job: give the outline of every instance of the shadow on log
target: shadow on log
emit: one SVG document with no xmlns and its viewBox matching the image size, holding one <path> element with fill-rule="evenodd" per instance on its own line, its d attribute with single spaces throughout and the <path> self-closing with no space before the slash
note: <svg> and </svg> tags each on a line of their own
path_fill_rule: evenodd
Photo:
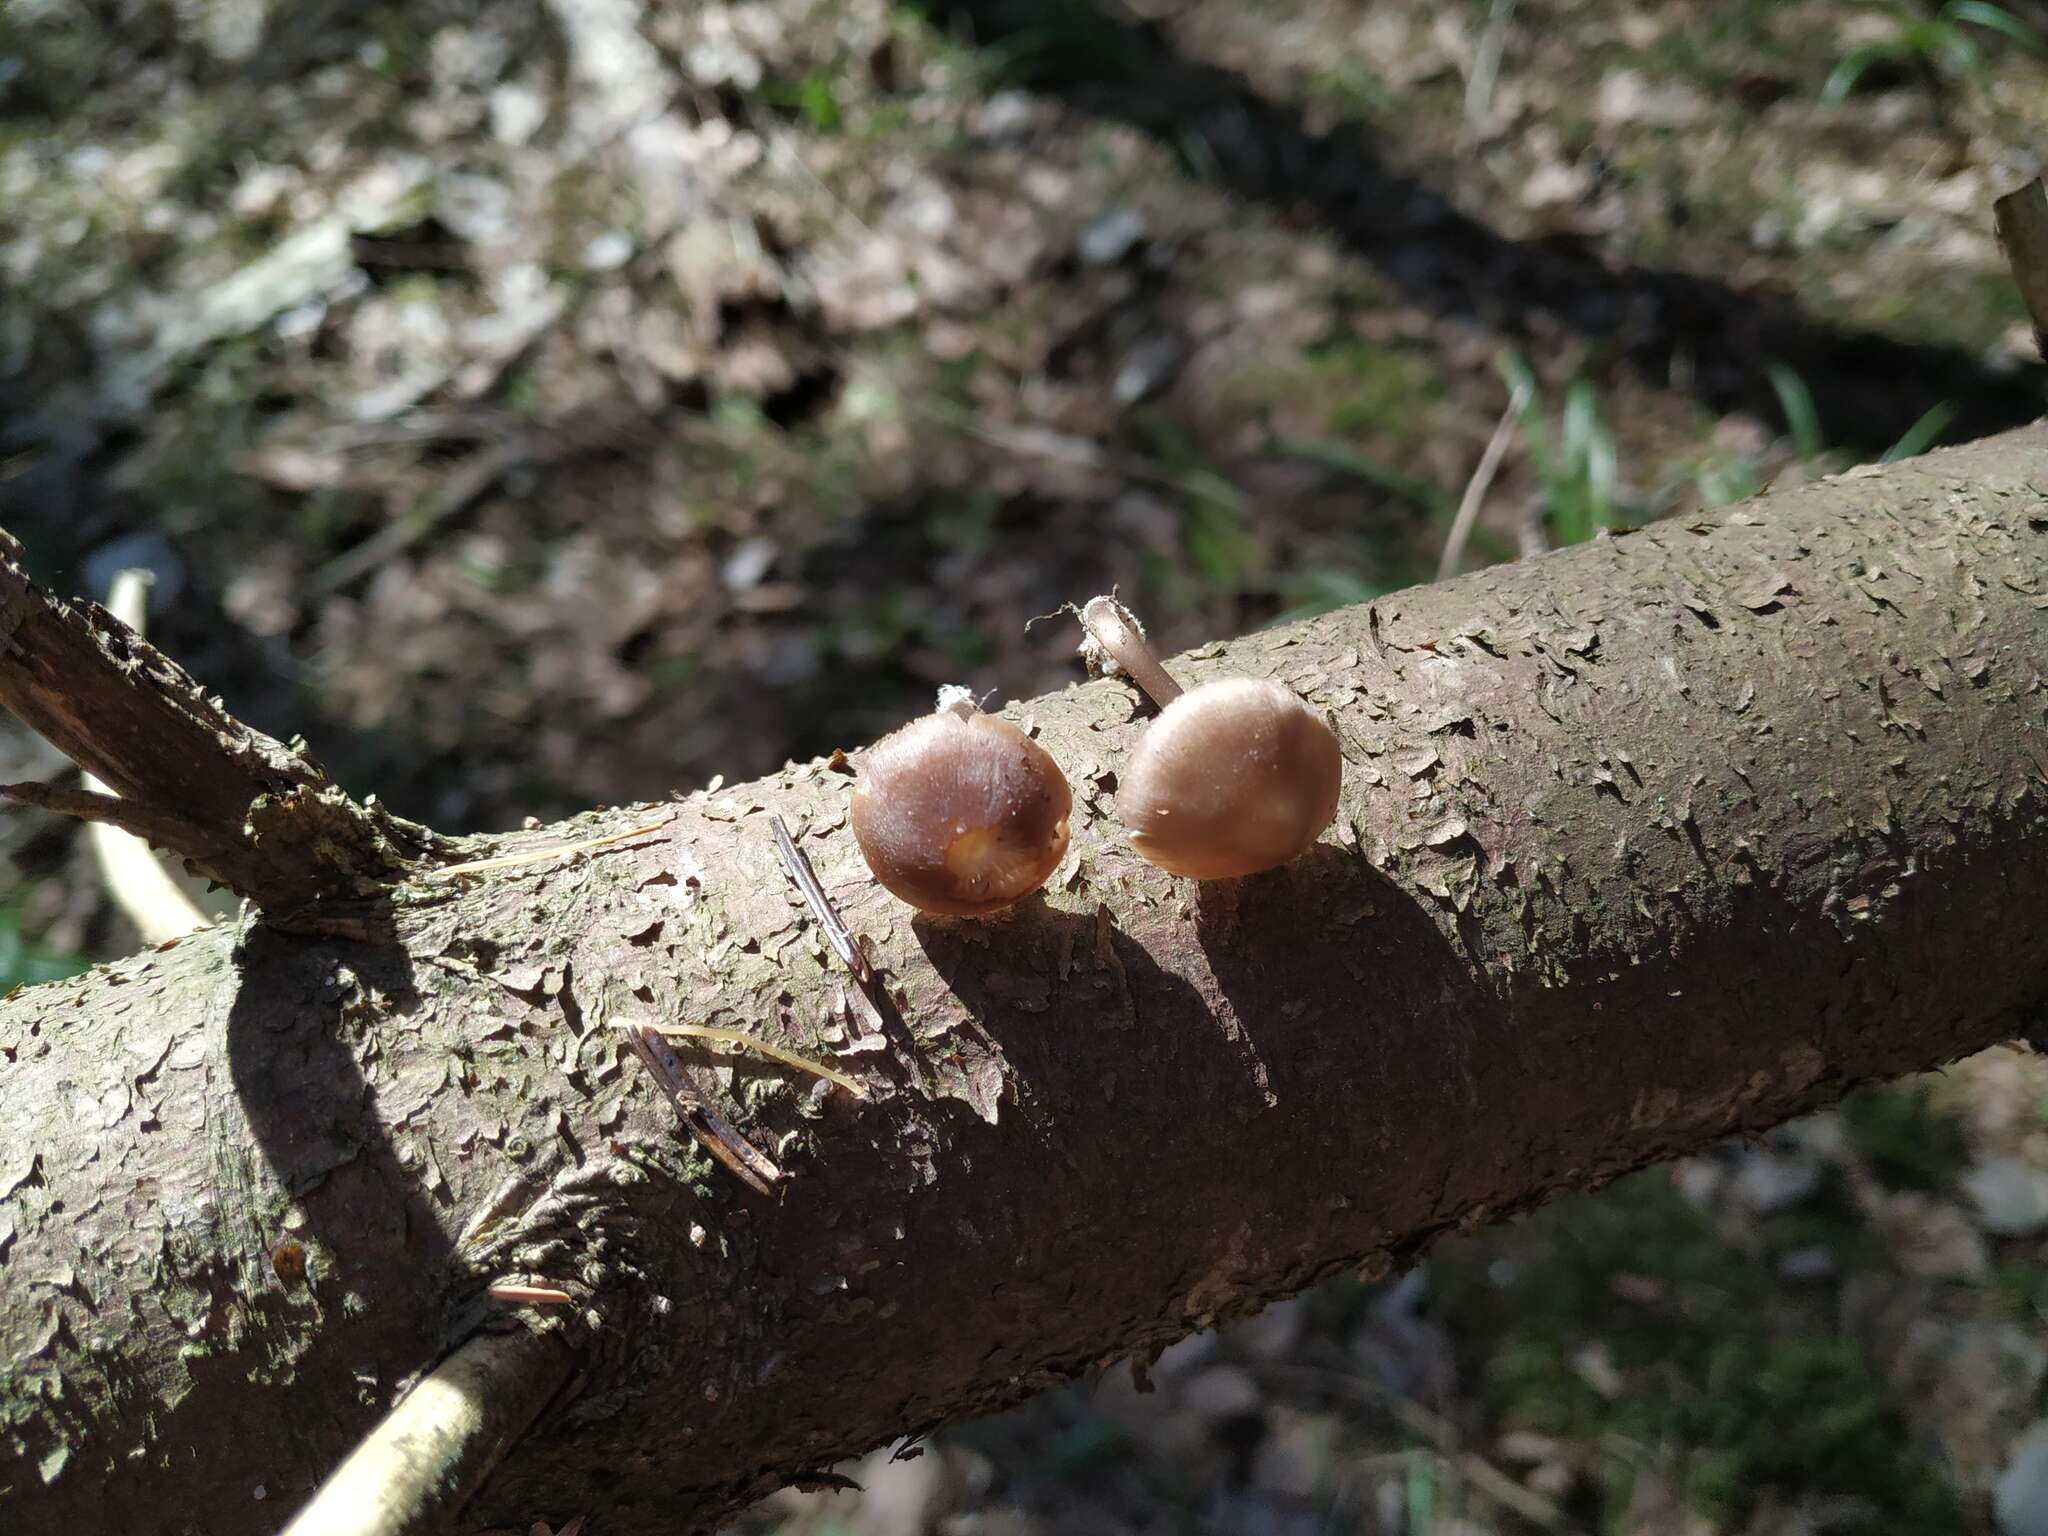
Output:
<svg viewBox="0 0 2048 1536">
<path fill-rule="evenodd" d="M 1861 1080 L 1923 1068 L 2026 1031 L 2047 996 L 2048 429 L 2039 427 L 1393 597 L 1177 659 L 1178 677 L 1272 676 L 1331 713 L 1348 758 L 1338 826 L 1306 858 L 1263 877 L 1197 888 L 1133 858 L 1113 817 L 1116 775 L 1146 723 L 1126 685 L 1098 681 L 1010 708 L 1063 764 L 1076 793 L 1072 850 L 1042 894 L 984 924 L 919 920 L 868 881 L 846 822 L 848 778 L 828 764 L 511 837 L 475 872 L 391 871 L 378 894 L 386 944 L 240 924 L 18 995 L 0 1006 L 1 1517 L 19 1529 L 272 1531 L 419 1374 L 479 1331 L 523 1319 L 572 1353 L 573 1378 L 468 1503 L 467 1527 L 522 1531 L 587 1513 L 592 1535 L 709 1529 L 749 1499 L 897 1435 L 991 1408 L 1257 1307 L 1349 1265 L 1400 1266 L 1441 1235 L 1830 1100 Z M 696 1087 L 791 1176 L 762 1196 L 708 1162 L 610 1027 L 625 1016 L 737 1028 L 832 1062 L 868 1088 L 861 1101 L 783 1065 L 674 1043 Z M 891 1027 L 871 1028 L 778 861 L 769 816 L 786 820 L 888 988 Z"/>
</svg>

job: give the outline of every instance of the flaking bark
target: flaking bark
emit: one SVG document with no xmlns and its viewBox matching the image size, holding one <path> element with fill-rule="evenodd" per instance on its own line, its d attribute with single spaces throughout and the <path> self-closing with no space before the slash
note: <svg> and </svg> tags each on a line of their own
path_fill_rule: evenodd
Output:
<svg viewBox="0 0 2048 1536">
<path fill-rule="evenodd" d="M 470 1528 L 515 1530 L 589 1513 L 591 1536 L 705 1530 L 752 1496 L 897 1434 L 999 1406 L 1356 1265 L 1398 1267 L 1442 1234 L 2023 1032 L 2048 995 L 2048 429 L 2037 428 L 1387 599 L 1180 658 L 1178 677 L 1276 676 L 1333 714 L 1349 759 L 1338 828 L 1298 863 L 1246 882 L 1194 887 L 1131 857 L 1112 818 L 1115 776 L 1146 721 L 1126 684 L 1100 681 L 1011 708 L 1064 765 L 1077 795 L 1072 851 L 1045 891 L 1000 922 L 920 920 L 867 881 L 846 824 L 848 778 L 827 764 L 504 840 L 505 853 L 642 825 L 651 831 L 568 859 L 393 885 L 365 944 L 243 922 L 0 1005 L 0 1519 L 9 1529 L 274 1530 L 418 1370 L 477 1327 L 519 1325 L 483 1293 L 496 1280 L 563 1288 L 576 1303 L 530 1314 L 578 1352 L 579 1373 L 468 1507 Z M 705 1090 L 792 1178 L 764 1199 L 706 1162 L 608 1027 L 628 1017 L 724 1024 L 833 1059 L 872 1090 L 860 1103 L 775 1064 L 688 1052 Z M 768 815 L 790 823 L 886 982 L 895 1006 L 871 1029 L 778 867 Z"/>
<path fill-rule="evenodd" d="M 195 872 L 256 901 L 272 916 L 305 925 L 319 923 L 328 907 L 372 896 L 413 862 L 452 852 L 446 840 L 343 794 L 300 746 L 280 743 L 229 715 L 221 702 L 99 604 L 55 602 L 27 577 L 19 542 L 0 529 L 0 702 L 121 797 L 35 784 L 0 786 L 0 798 L 108 822 L 180 857 Z"/>
</svg>

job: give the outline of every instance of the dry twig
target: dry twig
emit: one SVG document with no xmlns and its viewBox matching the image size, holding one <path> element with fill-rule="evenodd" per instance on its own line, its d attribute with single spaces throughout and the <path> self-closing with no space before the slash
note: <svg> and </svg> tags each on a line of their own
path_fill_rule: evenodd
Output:
<svg viewBox="0 0 2048 1536">
<path fill-rule="evenodd" d="M 1446 539 L 1436 574 L 1438 580 L 1446 579 L 1456 572 L 1472 527 L 1498 470 L 1516 424 L 1530 399 L 1526 385 L 1517 385 L 1469 481 Z"/>
<path fill-rule="evenodd" d="M 445 1527 L 570 1375 L 572 1353 L 557 1334 L 520 1331 L 475 1335 L 425 1376 L 343 1462 L 285 1528 L 282 1536 L 426 1536 Z"/>
<path fill-rule="evenodd" d="M 815 1059 L 743 1031 L 713 1026 L 686 1023 L 682 1024 L 649 1024 L 644 1026 L 667 1036 L 704 1039 L 750 1049 L 836 1085 L 859 1099 L 867 1098 L 867 1091 L 857 1080 Z"/>
<path fill-rule="evenodd" d="M 679 1058 L 653 1026 L 637 1021 L 615 1023 L 675 1106 L 688 1129 L 709 1154 L 755 1192 L 772 1196 L 774 1186 L 785 1174 L 711 1105 L 687 1074 Z"/>
<path fill-rule="evenodd" d="M 865 989 L 873 984 L 874 976 L 864 951 L 824 890 L 806 856 L 796 845 L 780 815 L 770 815 L 770 826 L 788 874 L 805 899 L 829 944 Z"/>
</svg>

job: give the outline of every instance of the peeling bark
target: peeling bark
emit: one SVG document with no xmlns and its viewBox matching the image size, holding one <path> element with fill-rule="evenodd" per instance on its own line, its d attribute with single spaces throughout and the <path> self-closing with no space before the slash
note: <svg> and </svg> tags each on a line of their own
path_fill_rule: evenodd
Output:
<svg viewBox="0 0 2048 1536">
<path fill-rule="evenodd" d="M 26 577 L 19 542 L 0 529 L 0 706 L 5 706 L 120 797 L 32 784 L 0 786 L 0 799 L 58 810 L 122 828 L 184 859 L 190 869 L 278 913 L 314 923 L 327 905 L 369 896 L 413 860 L 450 852 L 451 844 L 372 805 L 359 805 L 340 792 L 301 746 L 281 743 L 229 716 L 221 702 L 99 604 L 54 602 Z"/>
<path fill-rule="evenodd" d="M 1399 1266 L 1441 1235 L 2025 1031 L 2048 995 L 2048 430 L 2040 427 L 1397 596 L 1183 657 L 1179 677 L 1274 676 L 1332 712 L 1349 759 L 1339 826 L 1296 865 L 1242 882 L 1195 887 L 1134 859 L 1113 822 L 1114 776 L 1146 723 L 1127 685 L 1096 682 L 1011 708 L 1065 766 L 1077 794 L 1071 854 L 1043 893 L 1001 921 L 918 919 L 867 880 L 846 821 L 848 779 L 827 764 L 502 840 L 507 855 L 638 826 L 642 833 L 559 859 L 389 883 L 360 943 L 244 921 L 0 1004 L 0 1520 L 13 1529 L 274 1530 L 418 1372 L 480 1327 L 558 1330 L 579 1370 L 468 1506 L 469 1528 L 518 1530 L 588 1512 L 593 1536 L 706 1529 L 752 1496 L 894 1435 L 990 1408 L 1284 1295 L 1346 1265 Z M 736 1027 L 833 1061 L 871 1090 L 860 1102 L 777 1064 L 677 1046 L 707 1096 L 791 1177 L 765 1198 L 709 1163 L 610 1027 L 632 1017 Z M 883 978 L 893 1005 L 871 1025 L 779 867 L 769 814 L 789 822 Z M 484 1295 L 496 1281 L 563 1289 L 574 1306 L 515 1310 Z"/>
</svg>

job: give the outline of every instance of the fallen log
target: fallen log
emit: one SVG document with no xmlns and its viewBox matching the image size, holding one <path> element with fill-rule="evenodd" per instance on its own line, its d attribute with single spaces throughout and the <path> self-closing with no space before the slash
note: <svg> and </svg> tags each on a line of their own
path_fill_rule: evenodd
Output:
<svg viewBox="0 0 2048 1536">
<path fill-rule="evenodd" d="M 323 868 L 320 838 L 264 842 L 229 824 L 246 796 L 336 796 L 313 771 L 242 740 L 243 786 L 195 779 L 189 730 L 178 771 L 209 798 L 158 805 L 181 854 L 219 860 L 267 906 L 207 932 L 0 1003 L 0 1518 L 11 1530 L 274 1531 L 419 1376 L 481 1337 L 539 1331 L 549 1376 L 525 1435 L 475 1464 L 462 1529 L 521 1531 L 587 1514 L 589 1536 L 707 1530 L 753 1497 L 895 1436 L 1005 1405 L 1354 1267 L 1390 1273 L 1443 1235 L 2030 1030 L 2048 990 L 2048 428 L 2036 427 L 1203 648 L 1173 663 L 1180 678 L 1276 677 L 1331 715 L 1348 760 L 1337 827 L 1303 858 L 1272 874 L 1197 886 L 1135 859 L 1113 816 L 1117 776 L 1147 718 L 1127 684 L 1099 681 L 1006 709 L 1060 760 L 1075 791 L 1072 849 L 1043 892 L 992 922 L 919 918 L 869 882 L 847 825 L 848 776 L 837 761 L 501 838 L 466 861 L 423 832 Z M 629 1045 L 646 1023 L 731 1029 L 825 1061 L 863 1086 L 858 1098 L 785 1062 L 671 1038 L 682 1078 L 775 1172 L 758 1192 L 705 1154 Z M 98 721 L 35 641 L 63 619 L 10 565 L 0 703 L 35 695 L 90 759 Z M 876 974 L 857 983 L 786 876 L 768 824 L 786 821 Z M 146 741 L 87 765 L 152 807 Z"/>
</svg>

